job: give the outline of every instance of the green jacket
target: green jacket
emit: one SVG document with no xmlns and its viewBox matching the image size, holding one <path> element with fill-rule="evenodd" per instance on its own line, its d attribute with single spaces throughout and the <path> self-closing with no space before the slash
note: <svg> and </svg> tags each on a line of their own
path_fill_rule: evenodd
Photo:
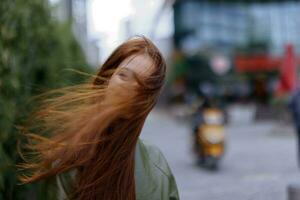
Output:
<svg viewBox="0 0 300 200">
<path fill-rule="evenodd" d="M 143 141 L 139 139 L 136 147 L 135 158 L 135 170 L 136 200 L 179 200 L 178 190 L 175 179 L 165 158 L 161 152 L 157 147 L 147 144 Z M 75 174 L 72 172 L 70 173 L 64 173 L 58 176 L 57 177 L 58 190 L 59 194 L 59 199 L 66 199 L 66 195 L 68 192 L 68 186 L 72 180 Z"/>
</svg>

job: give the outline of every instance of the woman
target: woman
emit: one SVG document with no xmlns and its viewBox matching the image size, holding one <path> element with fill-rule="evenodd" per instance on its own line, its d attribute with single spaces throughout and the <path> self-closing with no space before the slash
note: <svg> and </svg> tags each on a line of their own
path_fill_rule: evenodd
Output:
<svg viewBox="0 0 300 200">
<path fill-rule="evenodd" d="M 30 175 L 24 174 L 20 178 L 23 183 L 28 183 L 56 176 L 61 199 L 69 199 L 134 200 L 179 199 L 175 180 L 162 153 L 156 148 L 146 144 L 140 140 L 139 136 L 147 116 L 154 106 L 159 95 L 164 82 L 166 70 L 166 64 L 160 52 L 151 41 L 144 37 L 138 37 L 130 40 L 119 46 L 109 57 L 92 80 L 92 83 L 84 84 L 51 91 L 39 97 L 45 99 L 42 104 L 30 119 L 31 125 L 31 130 L 40 132 L 38 134 L 26 133 L 30 142 L 27 148 L 36 153 L 34 160 L 28 160 L 19 167 L 30 171 Z M 48 137 L 39 135 L 44 132 Z"/>
</svg>

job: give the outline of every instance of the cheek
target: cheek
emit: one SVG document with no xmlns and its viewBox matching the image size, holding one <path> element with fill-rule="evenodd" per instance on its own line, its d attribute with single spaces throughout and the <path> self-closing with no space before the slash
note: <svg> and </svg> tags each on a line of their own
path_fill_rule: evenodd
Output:
<svg viewBox="0 0 300 200">
<path fill-rule="evenodd" d="M 119 80 L 115 77 L 117 76 L 112 76 L 109 81 L 108 83 L 108 87 L 107 85 L 108 89 L 110 89 L 116 87 L 119 83 L 118 84 Z"/>
</svg>

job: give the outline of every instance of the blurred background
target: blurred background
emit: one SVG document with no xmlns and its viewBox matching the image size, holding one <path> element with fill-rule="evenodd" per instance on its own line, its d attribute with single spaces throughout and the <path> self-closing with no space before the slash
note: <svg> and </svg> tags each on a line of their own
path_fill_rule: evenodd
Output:
<svg viewBox="0 0 300 200">
<path fill-rule="evenodd" d="M 296 91 L 299 84 L 300 42 L 300 1 L 278 0 L 113 0 L 106 1 L 102 0 L 2 0 L 0 4 L 0 199 L 53 199 L 54 195 L 46 182 L 23 186 L 17 185 L 15 163 L 20 161 L 17 151 L 17 141 L 19 134 L 14 125 L 19 123 L 33 107 L 27 104 L 31 97 L 49 89 L 84 82 L 84 77 L 67 70 L 72 69 L 94 73 L 116 46 L 134 35 L 144 35 L 153 41 L 162 52 L 168 64 L 166 84 L 158 104 L 148 118 L 141 137 L 159 147 L 166 157 L 175 176 L 182 200 L 197 200 L 201 199 L 220 200 L 246 199 L 277 200 L 288 199 L 288 185 L 300 179 L 297 161 L 297 140 L 295 126 L 288 105 L 292 94 Z"/>
</svg>

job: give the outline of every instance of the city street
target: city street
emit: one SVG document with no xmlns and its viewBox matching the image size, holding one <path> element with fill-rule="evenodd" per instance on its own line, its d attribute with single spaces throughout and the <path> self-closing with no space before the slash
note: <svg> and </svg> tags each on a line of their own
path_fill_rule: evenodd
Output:
<svg viewBox="0 0 300 200">
<path fill-rule="evenodd" d="M 300 179 L 300 172 L 297 168 L 296 155 L 296 143 L 293 132 L 293 128 L 282 123 L 266 122 L 253 123 L 249 122 L 237 122 L 229 124 L 226 130 L 227 143 L 225 156 L 221 164 L 220 170 L 216 172 L 209 171 L 196 166 L 191 147 L 191 134 L 188 124 L 174 119 L 168 114 L 159 110 L 154 110 L 149 116 L 147 120 L 141 137 L 149 142 L 158 146 L 162 151 L 167 159 L 176 179 L 178 186 L 181 199 L 186 200 L 283 200 L 287 199 L 287 185 L 295 182 Z"/>
</svg>

